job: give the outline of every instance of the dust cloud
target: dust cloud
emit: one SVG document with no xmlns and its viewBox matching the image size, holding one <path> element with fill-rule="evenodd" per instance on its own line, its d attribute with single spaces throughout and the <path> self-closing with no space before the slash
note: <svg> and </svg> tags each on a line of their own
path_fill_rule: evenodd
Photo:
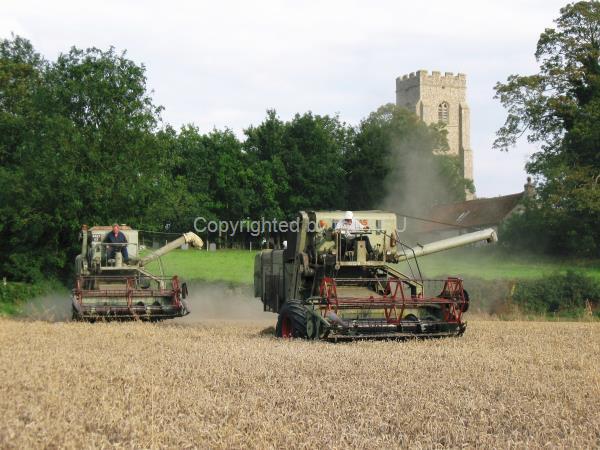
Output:
<svg viewBox="0 0 600 450">
<path fill-rule="evenodd" d="M 69 291 L 57 291 L 38 297 L 32 299 L 22 305 L 18 318 L 29 320 L 36 320 L 52 322 L 61 322 L 71 320 L 71 301 Z"/>
<path fill-rule="evenodd" d="M 452 194 L 452 188 L 444 184 L 444 172 L 459 170 L 458 159 L 452 159 L 452 155 L 442 152 L 435 155 L 431 153 L 431 148 L 436 146 L 431 137 L 419 133 L 415 135 L 409 135 L 393 141 L 390 151 L 390 159 L 391 171 L 384 183 L 386 194 L 378 206 L 382 209 L 396 212 L 399 217 L 399 228 L 403 228 L 404 215 L 427 218 L 433 205 L 446 203 L 454 201 Z M 415 231 L 424 223 L 407 217 L 405 234 L 400 239 L 409 243 L 415 239 Z M 440 156 L 451 156 L 447 159 Z"/>
<path fill-rule="evenodd" d="M 276 315 L 272 313 L 263 311 L 263 306 L 259 299 L 254 297 L 252 286 L 243 285 L 233 286 L 226 283 L 193 281 L 188 283 L 189 296 L 186 300 L 192 313 L 179 320 L 186 323 L 200 323 L 208 321 L 230 321 L 241 322 L 246 321 L 254 323 L 258 322 L 270 324 L 274 324 L 276 320 Z"/>
<path fill-rule="evenodd" d="M 277 319 L 276 313 L 264 312 L 260 299 L 254 298 L 252 286 L 243 285 L 233 286 L 227 283 L 192 281 L 187 283 L 189 294 L 186 301 L 191 311 L 186 317 L 165 321 L 169 323 L 183 323 L 190 324 L 208 322 L 248 322 L 254 324 L 259 323 L 269 325 L 274 325 Z M 32 299 L 22 305 L 18 318 L 24 320 L 35 320 L 51 322 L 61 322 L 71 320 L 71 304 L 70 293 L 66 290 L 52 293 Z"/>
</svg>

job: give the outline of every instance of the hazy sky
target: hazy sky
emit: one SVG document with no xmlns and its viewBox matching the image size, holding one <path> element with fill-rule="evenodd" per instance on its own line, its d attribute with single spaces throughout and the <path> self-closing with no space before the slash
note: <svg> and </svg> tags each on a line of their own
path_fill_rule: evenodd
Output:
<svg viewBox="0 0 600 450">
<path fill-rule="evenodd" d="M 0 37 L 8 37 L 12 31 L 31 40 L 35 48 L 50 60 L 73 46 L 107 48 L 112 45 L 126 51 L 129 58 L 146 65 L 149 85 L 154 91 L 155 102 L 164 106 L 163 120 L 176 126 L 193 121 L 203 131 L 227 126 L 241 136 L 241 129 L 264 119 L 266 109 L 275 108 L 283 119 L 310 110 L 318 114 L 339 114 L 342 120 L 354 124 L 382 104 L 395 101 L 395 77 L 420 69 L 466 73 L 471 117 L 471 142 L 474 153 L 475 184 L 478 196 L 493 196 L 521 191 L 525 180 L 524 163 L 534 148 L 523 141 L 508 154 L 491 149 L 495 131 L 504 122 L 505 112 L 493 96 L 493 85 L 513 73 L 531 73 L 537 68 L 533 55 L 539 34 L 553 23 L 565 1 L 544 0 L 516 1 L 352 1 L 167 1 L 50 1 L 44 2 L 1 0 Z"/>
</svg>

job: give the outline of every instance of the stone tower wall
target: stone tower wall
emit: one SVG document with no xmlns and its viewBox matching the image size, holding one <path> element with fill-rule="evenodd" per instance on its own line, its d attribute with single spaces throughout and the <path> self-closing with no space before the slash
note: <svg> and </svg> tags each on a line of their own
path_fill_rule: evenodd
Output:
<svg viewBox="0 0 600 450">
<path fill-rule="evenodd" d="M 439 107 L 444 102 L 448 105 L 446 127 L 448 134 L 448 142 L 451 153 L 460 156 L 464 177 L 473 180 L 473 158 L 470 146 L 470 114 L 468 105 L 466 101 L 466 75 L 447 72 L 443 75 L 439 72 L 434 71 L 430 74 L 423 69 L 413 73 L 396 78 L 396 105 L 405 107 L 414 112 L 426 123 L 430 124 L 439 122 Z"/>
</svg>

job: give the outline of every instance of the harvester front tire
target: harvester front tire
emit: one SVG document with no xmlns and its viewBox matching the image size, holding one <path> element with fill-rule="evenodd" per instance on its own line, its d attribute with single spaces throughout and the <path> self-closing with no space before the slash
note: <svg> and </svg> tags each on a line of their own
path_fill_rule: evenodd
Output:
<svg viewBox="0 0 600 450">
<path fill-rule="evenodd" d="M 468 311 L 470 301 L 468 291 L 463 289 L 464 298 L 465 302 L 462 306 L 462 312 L 465 313 Z"/>
<path fill-rule="evenodd" d="M 307 338 L 307 330 L 306 326 L 307 322 L 307 316 L 305 307 L 301 302 L 294 300 L 285 302 L 279 312 L 275 336 L 285 338 Z"/>
<path fill-rule="evenodd" d="M 81 319 L 79 314 L 76 308 L 72 305 L 72 314 L 71 321 L 80 321 Z"/>
</svg>

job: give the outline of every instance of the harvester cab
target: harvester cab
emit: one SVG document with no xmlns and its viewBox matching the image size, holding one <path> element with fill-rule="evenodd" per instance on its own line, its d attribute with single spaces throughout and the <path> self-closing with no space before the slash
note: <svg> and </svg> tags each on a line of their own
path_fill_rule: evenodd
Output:
<svg viewBox="0 0 600 450">
<path fill-rule="evenodd" d="M 469 297 L 460 278 L 454 277 L 438 280 L 423 280 L 416 258 L 422 256 L 482 241 L 492 242 L 498 240 L 495 231 L 490 229 L 465 234 L 424 245 L 410 247 L 399 240 L 395 213 L 380 211 L 362 211 L 353 213 L 362 225 L 362 229 L 351 232 L 351 237 L 336 231 L 336 224 L 345 217 L 342 211 L 320 212 L 300 212 L 294 228 L 288 233 L 286 250 L 264 250 L 255 257 L 254 280 L 255 296 L 260 297 L 265 310 L 278 313 L 276 335 L 282 337 L 297 337 L 313 339 L 342 339 L 366 337 L 450 336 L 461 335 L 467 329 L 462 315 L 469 307 Z M 398 262 L 409 262 L 410 276 L 399 271 Z M 350 246 L 344 239 L 354 241 Z"/>
<path fill-rule="evenodd" d="M 202 240 L 193 233 L 185 233 L 177 239 L 152 252 L 141 256 L 138 238 L 138 231 L 123 225 L 120 230 L 125 236 L 127 243 L 106 243 L 105 238 L 112 228 L 105 226 L 96 226 L 88 228 L 84 225 L 81 232 L 82 250 L 75 260 L 75 286 L 72 292 L 72 303 L 73 319 L 90 321 L 103 320 L 159 320 L 184 316 L 189 314 L 189 308 L 185 300 L 187 293 L 187 285 L 179 281 L 177 276 L 168 277 L 155 275 L 146 268 L 150 263 L 157 260 L 163 255 L 185 244 L 198 249 L 203 246 Z M 124 259 L 121 251 L 123 246 L 127 248 L 128 260 Z"/>
</svg>

